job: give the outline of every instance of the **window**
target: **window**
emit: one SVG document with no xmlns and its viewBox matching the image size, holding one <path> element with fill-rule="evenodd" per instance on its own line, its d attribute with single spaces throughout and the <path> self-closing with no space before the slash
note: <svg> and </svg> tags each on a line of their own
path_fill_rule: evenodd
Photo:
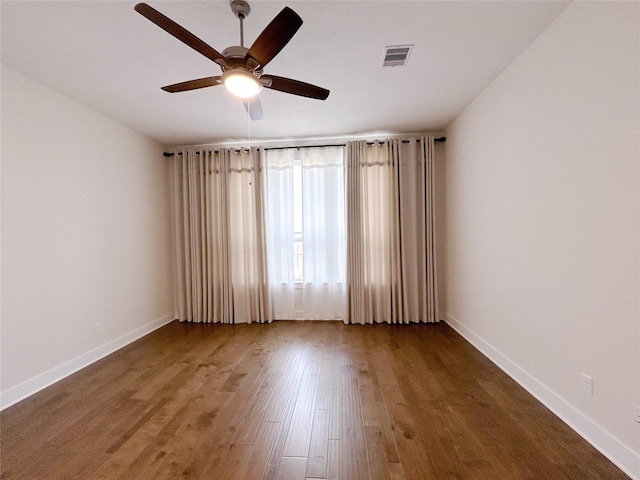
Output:
<svg viewBox="0 0 640 480">
<path fill-rule="evenodd" d="M 343 163 L 344 159 L 344 147 L 322 147 L 318 148 L 292 148 L 267 150 L 266 212 L 268 269 L 275 318 L 326 319 L 344 318 L 345 245 Z M 296 297 L 295 289 L 303 291 Z"/>
</svg>

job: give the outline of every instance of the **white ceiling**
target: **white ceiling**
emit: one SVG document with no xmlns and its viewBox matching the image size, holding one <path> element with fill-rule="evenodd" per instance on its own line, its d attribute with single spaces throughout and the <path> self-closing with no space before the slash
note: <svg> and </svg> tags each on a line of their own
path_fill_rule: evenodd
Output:
<svg viewBox="0 0 640 480">
<path fill-rule="evenodd" d="M 175 94 L 160 91 L 160 86 L 221 73 L 218 66 L 174 38 L 133 10 L 135 2 L 125 1 L 1 1 L 1 51 L 4 64 L 168 146 L 187 145 L 247 139 L 269 139 L 323 137 L 376 133 L 438 132 L 445 128 L 487 85 L 537 37 L 566 6 L 568 2 L 550 1 L 305 1 L 287 2 L 256 0 L 250 2 L 252 11 L 245 23 L 245 42 L 248 46 L 285 5 L 294 9 L 305 22 L 291 41 L 265 69 L 265 73 L 293 78 L 329 89 L 332 93 L 325 102 L 264 89 L 261 96 L 265 119 L 250 123 L 242 104 L 221 86 Z M 230 10 L 228 1 L 146 1 L 221 52 L 226 47 L 239 44 L 239 23 Z M 381 69 L 382 52 L 385 45 L 416 44 L 406 66 Z"/>
</svg>

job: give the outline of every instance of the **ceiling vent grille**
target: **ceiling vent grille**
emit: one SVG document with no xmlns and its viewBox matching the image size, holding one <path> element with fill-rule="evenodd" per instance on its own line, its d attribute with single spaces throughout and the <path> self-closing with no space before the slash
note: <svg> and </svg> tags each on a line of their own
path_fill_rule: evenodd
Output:
<svg viewBox="0 0 640 480">
<path fill-rule="evenodd" d="M 382 67 L 393 67 L 404 66 L 406 63 L 414 45 L 397 45 L 393 46 L 386 46 L 383 52 Z"/>
</svg>

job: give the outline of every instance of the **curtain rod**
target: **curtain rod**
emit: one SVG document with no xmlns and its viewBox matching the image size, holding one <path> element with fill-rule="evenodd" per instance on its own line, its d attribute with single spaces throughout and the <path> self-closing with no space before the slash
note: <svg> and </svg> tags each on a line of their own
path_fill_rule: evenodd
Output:
<svg viewBox="0 0 640 480">
<path fill-rule="evenodd" d="M 301 149 L 302 148 L 311 148 L 334 147 L 343 147 L 347 144 L 343 143 L 341 144 L 327 144 L 317 145 L 285 147 L 265 147 L 264 150 L 279 150 L 293 148 Z M 445 137 L 434 138 L 434 142 L 438 143 L 447 141 Z M 174 153 L 170 152 L 165 152 L 162 154 L 166 157 L 171 157 L 175 155 Z M 410 143 L 410 140 L 402 140 L 402 143 Z M 374 145 L 376 142 L 367 142 L 367 145 Z M 381 144 L 387 143 L 384 141 L 377 143 Z M 214 150 L 214 154 L 218 152 L 218 150 Z M 240 151 L 240 149 L 235 149 L 236 151 Z M 418 138 L 417 141 L 421 141 Z M 180 151 L 178 154 L 181 155 Z"/>
</svg>

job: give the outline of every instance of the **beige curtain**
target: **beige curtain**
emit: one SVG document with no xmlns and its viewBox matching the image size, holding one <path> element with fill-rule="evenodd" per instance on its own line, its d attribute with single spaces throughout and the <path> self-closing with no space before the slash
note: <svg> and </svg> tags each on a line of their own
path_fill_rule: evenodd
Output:
<svg viewBox="0 0 640 480">
<path fill-rule="evenodd" d="M 364 141 L 348 142 L 345 180 L 347 213 L 347 249 L 348 323 L 389 323 L 438 322 L 435 244 L 434 170 L 434 142 L 432 136 L 405 140 L 394 139 L 368 144 Z"/>
<path fill-rule="evenodd" d="M 197 149 L 186 149 L 174 155 L 172 166 L 173 223 L 175 236 L 176 313 L 179 320 L 195 322 L 247 323 L 269 321 L 269 300 L 266 261 L 261 162 L 262 152 L 255 148 L 250 150 L 219 149 L 215 150 Z"/>
</svg>

